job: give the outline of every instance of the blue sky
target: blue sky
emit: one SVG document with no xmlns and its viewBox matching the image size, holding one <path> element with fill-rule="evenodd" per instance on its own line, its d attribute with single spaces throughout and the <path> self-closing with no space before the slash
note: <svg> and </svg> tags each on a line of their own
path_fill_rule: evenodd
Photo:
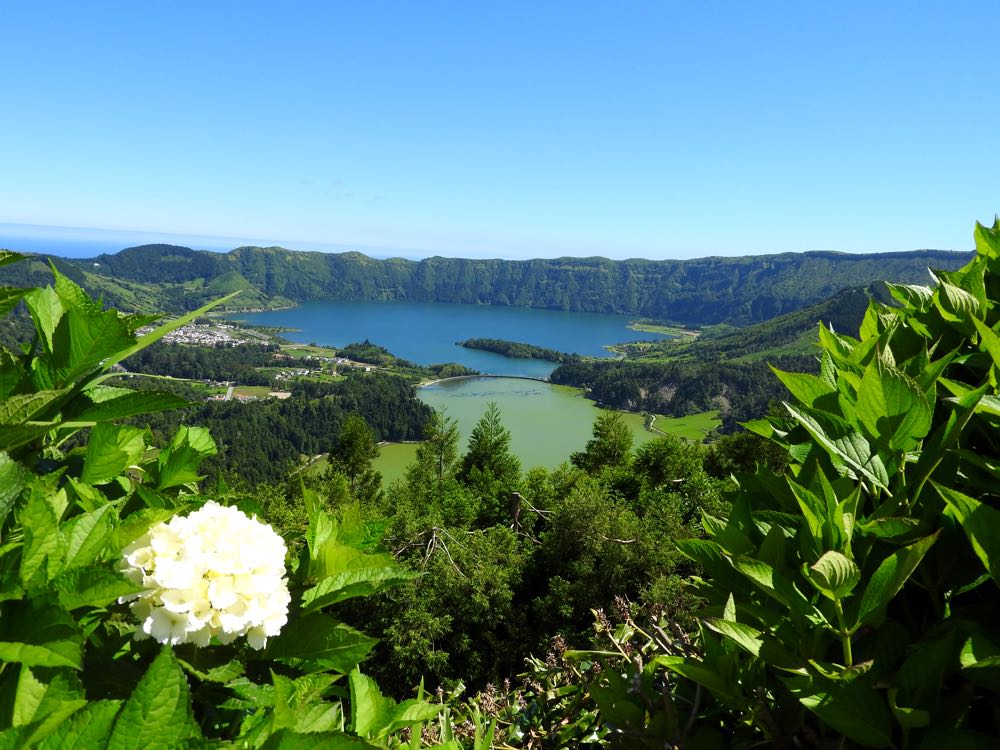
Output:
<svg viewBox="0 0 1000 750">
<path fill-rule="evenodd" d="M 235 3 L 10 3 L 3 8 L 0 89 L 0 223 L 15 223 L 229 238 L 307 248 L 355 248 L 404 254 L 510 258 L 567 255 L 664 258 L 807 250 L 970 249 L 973 221 L 990 221 L 1000 209 L 1000 59 L 992 43 L 1000 6 L 991 2 L 685 3 L 661 2 L 457 2 Z"/>
</svg>

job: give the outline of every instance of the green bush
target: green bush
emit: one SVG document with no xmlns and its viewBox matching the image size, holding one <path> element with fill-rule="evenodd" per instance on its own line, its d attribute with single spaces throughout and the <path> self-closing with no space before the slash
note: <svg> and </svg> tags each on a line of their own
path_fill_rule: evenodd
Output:
<svg viewBox="0 0 1000 750">
<path fill-rule="evenodd" d="M 159 524 L 206 505 L 208 498 L 199 493 L 198 463 L 216 449 L 206 429 L 182 427 L 166 447 L 155 449 L 149 431 L 116 424 L 116 420 L 185 404 L 176 395 L 109 387 L 113 366 L 209 308 L 203 308 L 137 339 L 134 332 L 151 319 L 104 309 L 54 268 L 55 285 L 42 289 L 0 289 L 0 313 L 9 313 L 22 299 L 34 323 L 35 339 L 20 352 L 0 351 L 0 747 L 166 748 L 173 747 L 370 748 L 399 745 L 408 731 L 420 742 L 420 725 L 436 718 L 441 708 L 418 697 L 396 704 L 357 668 L 375 641 L 329 615 L 329 607 L 413 577 L 387 554 L 374 551 L 363 529 L 329 515 L 313 492 L 303 488 L 307 527 L 304 540 L 286 539 L 300 554 L 283 561 L 291 599 L 286 622 L 276 637 L 233 639 L 238 627 L 221 620 L 205 648 L 188 641 L 189 612 L 182 609 L 175 622 L 159 600 L 150 600 L 169 627 L 147 627 L 165 646 L 145 638 L 127 601 L 139 595 L 145 602 L 160 589 L 122 563 L 123 550 L 141 556 Z M 274 595 L 264 605 L 284 609 L 283 597 Z M 223 596 L 210 594 L 211 607 L 221 611 Z M 18 255 L 2 252 L 0 265 L 18 260 Z M 225 586 L 207 573 L 199 584 Z M 218 553 L 219 543 L 199 552 L 203 557 Z M 179 565 L 196 553 L 184 546 Z M 199 529 L 189 537 L 200 541 L 210 530 Z"/>
<path fill-rule="evenodd" d="M 589 689 L 601 713 L 604 742 L 644 747 L 828 747 L 991 748 L 1000 734 L 1000 532 L 1000 399 L 996 393 L 1000 368 L 1000 220 L 991 228 L 976 226 L 977 258 L 957 272 L 933 271 L 936 287 L 889 285 L 898 307 L 871 303 L 857 340 L 820 326 L 821 363 L 818 375 L 774 371 L 794 397 L 784 415 L 751 423 L 748 428 L 788 451 L 790 463 L 781 477 L 764 470 L 742 475 L 727 519 L 704 515 L 706 538 L 681 541 L 678 548 L 704 570 L 695 583 L 706 603 L 692 637 L 657 626 L 646 632 L 627 620 L 613 638 L 623 658 L 606 660 L 606 671 Z"/>
</svg>

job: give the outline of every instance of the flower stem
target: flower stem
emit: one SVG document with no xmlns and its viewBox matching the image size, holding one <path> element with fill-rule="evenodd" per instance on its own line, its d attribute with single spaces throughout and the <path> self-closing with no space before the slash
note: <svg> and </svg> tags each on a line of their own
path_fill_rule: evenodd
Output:
<svg viewBox="0 0 1000 750">
<path fill-rule="evenodd" d="M 851 634 L 846 625 L 844 618 L 844 614 L 840 599 L 835 599 L 834 602 L 840 630 L 840 635 L 842 642 L 845 665 L 849 668 L 853 666 Z"/>
</svg>

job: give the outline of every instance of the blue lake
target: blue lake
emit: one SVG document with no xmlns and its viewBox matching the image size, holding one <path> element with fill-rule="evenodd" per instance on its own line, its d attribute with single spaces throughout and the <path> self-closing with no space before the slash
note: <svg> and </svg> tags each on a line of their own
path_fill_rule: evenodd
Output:
<svg viewBox="0 0 1000 750">
<path fill-rule="evenodd" d="M 635 331 L 628 328 L 629 319 L 622 316 L 592 313 L 577 313 L 526 308 L 436 303 L 335 301 L 306 303 L 292 309 L 236 314 L 227 317 L 258 325 L 296 329 L 282 334 L 289 340 L 337 347 L 366 339 L 385 347 L 395 355 L 422 365 L 456 362 L 488 374 L 546 377 L 555 367 L 553 363 L 541 360 L 510 359 L 493 353 L 458 347 L 456 341 L 477 337 L 502 339 L 527 343 L 566 352 L 595 356 L 609 356 L 606 345 L 628 341 L 661 339 L 661 335 Z"/>
</svg>

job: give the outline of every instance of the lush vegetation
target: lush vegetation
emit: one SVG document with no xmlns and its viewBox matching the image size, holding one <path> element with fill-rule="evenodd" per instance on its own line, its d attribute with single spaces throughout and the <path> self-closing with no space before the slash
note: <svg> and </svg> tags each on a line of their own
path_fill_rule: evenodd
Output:
<svg viewBox="0 0 1000 750">
<path fill-rule="evenodd" d="M 235 304 L 247 307 L 288 305 L 292 301 L 339 299 L 380 300 L 388 299 L 521 306 L 565 310 L 618 313 L 693 325 L 727 322 L 742 325 L 762 321 L 825 300 L 841 289 L 886 280 L 904 283 L 925 283 L 927 266 L 955 269 L 968 260 L 968 254 L 934 251 L 876 254 L 813 253 L 668 261 L 613 261 L 600 258 L 515 261 L 432 258 L 420 261 L 371 259 L 359 253 L 328 254 L 299 252 L 278 248 L 239 248 L 224 255 L 165 245 L 147 245 L 83 261 L 60 261 L 70 267 L 77 283 L 128 309 L 190 310 L 212 297 L 242 288 Z M 6 283 L 39 285 L 43 280 L 18 278 L 16 269 L 0 279 Z"/>
<path fill-rule="evenodd" d="M 384 347 L 374 344 L 367 339 L 362 342 L 348 344 L 339 350 L 340 356 L 355 361 L 386 367 L 401 363 L 405 366 L 411 364 L 404 360 L 400 360 L 392 354 Z"/>
<path fill-rule="evenodd" d="M 706 474 L 701 448 L 668 436 L 633 450 L 631 432 L 618 413 L 607 412 L 596 421 L 592 440 L 568 464 L 552 472 L 536 468 L 524 475 L 508 448 L 510 437 L 495 406 L 489 405 L 471 436 L 466 454 L 458 451 L 458 433 L 451 419 L 434 417 L 407 475 L 362 509 L 385 525 L 384 543 L 401 562 L 425 575 L 368 600 L 345 617 L 381 637 L 371 670 L 386 688 L 402 696 L 413 681 L 423 678 L 435 684 L 484 688 L 517 674 L 530 653 L 544 652 L 555 636 L 589 643 L 593 607 L 613 607 L 616 596 L 627 596 L 646 612 L 667 611 L 683 617 L 690 602 L 681 590 L 681 578 L 694 569 L 664 540 L 697 534 L 700 511 L 722 512 L 720 490 L 723 482 Z"/>
<path fill-rule="evenodd" d="M 129 358 L 127 369 L 132 372 L 199 380 L 227 381 L 245 385 L 271 385 L 274 376 L 259 369 L 283 364 L 275 360 L 275 355 L 281 353 L 278 345 L 248 344 L 237 347 L 218 347 L 196 346 L 158 342 Z"/>
<path fill-rule="evenodd" d="M 203 745 L 253 747 L 626 747 L 987 748 L 1000 736 L 1000 694 L 998 434 L 1000 419 L 1000 227 L 976 229 L 977 257 L 962 270 L 936 273 L 938 287 L 891 285 L 896 307 L 872 301 L 855 337 L 819 326 L 819 366 L 811 372 L 775 371 L 787 395 L 781 410 L 706 449 L 668 436 L 633 450 L 628 428 L 614 411 L 599 416 L 589 443 L 558 470 L 521 472 L 498 409 L 488 406 L 463 454 L 453 421 L 434 413 L 405 478 L 380 492 L 373 467 L 380 409 L 365 413 L 370 378 L 359 373 L 349 393 L 325 393 L 323 383 L 298 408 L 325 401 L 340 403 L 345 415 L 322 475 L 201 494 L 199 465 L 218 449 L 205 429 L 185 427 L 164 435 L 120 422 L 181 405 L 177 394 L 110 387 L 111 367 L 161 337 L 163 328 L 136 341 L 134 331 L 148 320 L 103 310 L 62 274 L 46 289 L 0 291 L 0 312 L 25 301 L 35 334 L 23 349 L 0 351 L 0 688 L 3 743 L 13 747 Z M 265 643 L 218 638 L 201 647 L 178 636 L 161 648 L 133 636 L 139 627 L 126 601 L 139 587 L 122 573 L 121 553 L 155 524 L 206 504 L 208 498 L 258 514 L 280 532 L 288 547 L 289 622 Z M 419 681 L 441 687 L 430 702 Z"/>
<path fill-rule="evenodd" d="M 615 361 L 584 361 L 559 366 L 551 376 L 552 382 L 586 388 L 589 396 L 605 407 L 682 417 L 710 410 L 719 410 L 725 432 L 731 432 L 742 422 L 764 416 L 770 403 L 786 397 L 787 392 L 782 383 L 770 376 L 767 362 L 789 369 L 815 371 L 817 367 L 816 324 L 821 323 L 839 332 L 856 335 L 871 299 L 889 299 L 882 285 L 868 289 L 846 289 L 822 303 L 744 328 L 709 334 L 694 338 L 684 337 L 655 342 L 640 342 L 616 347 L 626 358 Z"/>
<path fill-rule="evenodd" d="M 738 422 L 764 415 L 772 401 L 783 398 L 786 393 L 784 386 L 775 380 L 764 362 L 728 363 L 657 362 L 621 360 L 612 362 L 589 361 L 560 366 L 549 376 L 553 383 L 586 388 L 588 396 L 604 407 L 681 417 L 708 411 L 718 411 L 723 422 L 731 429 Z M 795 358 L 791 360 L 777 360 L 781 365 L 813 364 L 815 360 Z"/>
<path fill-rule="evenodd" d="M 657 341 L 617 345 L 616 349 L 630 358 L 648 360 L 714 362 L 740 360 L 774 360 L 775 358 L 816 354 L 816 325 L 820 322 L 838 332 L 856 336 L 870 301 L 891 302 L 891 297 L 882 283 L 865 288 L 848 288 L 819 303 L 744 328 L 708 327 L 699 337 L 683 336 Z"/>
<path fill-rule="evenodd" d="M 539 359 L 559 363 L 574 362 L 580 359 L 579 355 L 567 353 L 530 344 L 505 340 L 488 338 L 473 338 L 457 342 L 459 346 L 493 352 L 510 358 L 531 359 Z"/>
<path fill-rule="evenodd" d="M 345 378 L 335 383 L 295 382 L 291 398 L 243 403 L 236 401 L 209 401 L 162 414 L 143 416 L 137 423 L 150 427 L 158 438 L 166 439 L 183 423 L 207 428 L 220 444 L 217 453 L 205 460 L 202 471 L 212 479 L 222 476 L 231 483 L 281 482 L 300 464 L 302 457 L 330 453 L 337 444 L 343 427 L 351 415 L 360 415 L 372 431 L 376 440 L 399 441 L 420 439 L 431 410 L 416 398 L 412 384 L 397 376 L 375 373 L 366 374 L 349 370 Z"/>
<path fill-rule="evenodd" d="M 604 649 L 584 652 L 555 648 L 520 688 L 479 696 L 472 704 L 492 706 L 510 743 L 570 747 L 597 737 L 614 747 L 993 747 L 1000 732 L 1000 629 L 997 625 L 1000 510 L 996 493 L 998 444 L 1000 349 L 1000 220 L 990 229 L 976 226 L 977 260 L 955 273 L 937 273 L 938 287 L 892 286 L 899 308 L 872 303 L 857 339 L 820 327 L 821 365 L 818 374 L 775 372 L 792 394 L 782 413 L 750 426 L 783 452 L 783 459 L 740 477 L 725 517 L 703 514 L 705 537 L 678 542 L 677 548 L 703 571 L 692 580 L 704 602 L 695 628 L 684 630 L 668 619 L 637 618 L 625 601 L 612 615 L 597 611 L 597 630 L 606 637 Z"/>
<path fill-rule="evenodd" d="M 376 684 L 357 668 L 374 641 L 323 611 L 333 604 L 411 577 L 384 554 L 372 553 L 365 529 L 336 520 L 310 491 L 303 494 L 306 530 L 293 541 L 287 584 L 293 599 L 277 638 L 233 640 L 244 618 L 230 607 L 252 594 L 233 578 L 233 596 L 211 593 L 221 580 L 206 581 L 213 629 L 211 645 L 188 643 L 171 623 L 201 621 L 182 604 L 191 593 L 169 588 L 175 598 L 147 604 L 167 620 L 144 617 L 123 604 L 149 592 L 148 582 L 124 573 L 146 570 L 157 551 L 147 549 L 128 571 L 122 559 L 165 522 L 206 503 L 197 490 L 199 461 L 216 449 L 205 429 L 182 427 L 164 447 L 153 448 L 149 432 L 112 421 L 178 405 L 177 396 L 113 388 L 104 384 L 113 365 L 158 339 L 183 319 L 136 340 L 134 333 L 147 319 L 102 310 L 66 277 L 56 274 L 55 287 L 1 290 L 0 305 L 6 312 L 22 299 L 34 320 L 36 337 L 21 355 L 4 349 L 0 358 L 0 522 L 0 690 L 5 698 L 0 709 L 0 737 L 5 747 L 83 747 L 130 748 L 214 746 L 301 747 L 303 739 L 329 747 L 379 747 L 406 728 L 433 719 L 441 709 L 419 698 L 399 704 L 382 696 Z M 179 547 L 176 561 L 192 566 L 196 549 Z M 89 427 L 87 445 L 66 449 L 70 438 Z M 183 574 L 164 557 L 160 581 Z M 159 531 L 161 542 L 170 544 L 170 531 Z M 10 254 L 1 254 L 0 264 L 18 259 Z M 227 505 L 239 498 L 221 496 Z"/>
</svg>

